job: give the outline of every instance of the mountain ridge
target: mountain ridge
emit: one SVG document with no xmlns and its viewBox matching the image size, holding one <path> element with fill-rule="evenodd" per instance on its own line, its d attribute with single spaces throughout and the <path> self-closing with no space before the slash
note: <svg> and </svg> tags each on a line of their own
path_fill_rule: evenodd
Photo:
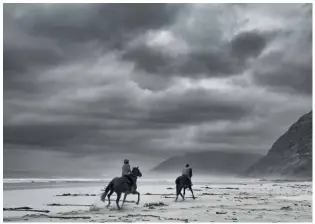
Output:
<svg viewBox="0 0 315 224">
<path fill-rule="evenodd" d="M 152 169 L 150 170 L 159 172 L 164 171 L 177 171 L 182 169 L 187 163 L 190 164 L 194 171 L 201 173 L 213 174 L 230 175 L 238 175 L 245 171 L 248 167 L 256 162 L 263 157 L 263 155 L 254 153 L 238 152 L 231 152 L 209 151 L 202 151 L 204 152 L 187 153 L 183 155 L 179 156 L 174 156 L 167 159 L 162 162 Z"/>
<path fill-rule="evenodd" d="M 244 174 L 245 176 L 254 177 L 270 177 L 274 176 L 281 177 L 301 177 L 312 178 L 312 111 L 308 112 L 310 113 L 305 114 L 299 118 L 296 122 L 291 125 L 288 129 L 281 137 L 277 139 L 271 147 L 266 156 L 250 167 Z"/>
</svg>

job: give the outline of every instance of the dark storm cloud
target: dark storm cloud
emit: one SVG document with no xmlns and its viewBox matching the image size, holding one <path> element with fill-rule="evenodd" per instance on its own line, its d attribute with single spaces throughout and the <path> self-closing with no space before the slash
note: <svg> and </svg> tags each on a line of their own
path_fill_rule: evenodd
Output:
<svg viewBox="0 0 315 224">
<path fill-rule="evenodd" d="M 22 25 L 20 20 L 14 17 L 13 11 L 10 11 L 11 7 L 9 7 L 8 10 L 4 10 L 4 71 L 13 74 L 22 72 L 26 72 L 29 68 L 39 66 L 42 68 L 48 65 L 55 65 L 63 60 L 62 53 L 55 44 L 51 40 L 42 38 L 35 37 L 28 34 L 28 30 Z"/>
<path fill-rule="evenodd" d="M 122 59 L 130 61 L 135 62 L 137 68 L 142 69 L 147 72 L 150 73 L 165 72 L 169 72 L 167 67 L 171 64 L 172 59 L 169 55 L 164 55 L 163 53 L 145 46 L 139 46 L 139 47 L 131 49 L 127 51 L 122 55 Z"/>
<path fill-rule="evenodd" d="M 53 65 L 61 62 L 62 61 L 62 57 L 56 52 L 51 48 L 35 49 L 29 49 L 13 48 L 7 47 L 5 46 L 3 54 L 7 57 L 4 58 L 4 71 L 13 74 L 11 73 L 23 72 L 27 71 L 27 69 L 32 63 L 37 64 L 44 67 L 49 65 Z"/>
<path fill-rule="evenodd" d="M 151 151 L 148 148 L 151 139 L 167 139 L 169 136 L 166 130 L 171 130 L 190 125 L 196 125 L 206 122 L 211 122 L 223 120 L 227 120 L 234 121 L 248 116 L 251 112 L 251 103 L 240 104 L 240 99 L 234 98 L 224 94 L 219 94 L 213 91 L 199 90 L 190 90 L 183 93 L 169 93 L 167 97 L 161 96 L 139 104 L 135 100 L 135 96 L 131 93 L 127 91 L 122 91 L 109 97 L 104 97 L 96 102 L 81 102 L 80 108 L 69 108 L 65 111 L 61 110 L 52 110 L 41 108 L 32 111 L 33 119 L 38 120 L 43 115 L 43 122 L 36 124 L 31 120 L 21 125 L 17 125 L 9 124 L 4 126 L 4 141 L 9 144 L 20 145 L 30 145 L 46 147 L 60 147 L 60 151 L 72 151 L 71 147 L 61 147 L 70 143 L 80 146 L 78 148 L 74 147 L 73 152 L 79 153 L 81 144 L 81 150 L 83 144 L 89 144 L 104 145 L 101 147 L 119 151 L 125 151 L 127 146 L 137 152 Z M 65 119 L 65 123 L 61 122 L 56 122 Z M 218 100 L 225 97 L 230 99 Z M 71 120 L 64 116 L 69 116 Z M 55 121 L 51 120 L 54 116 Z M 45 121 L 48 116 L 49 120 Z M 155 148 L 152 144 L 150 147 Z"/>
<path fill-rule="evenodd" d="M 312 32 L 311 26 L 305 28 L 304 36 L 296 37 L 297 42 L 290 43 L 289 49 L 286 49 L 274 51 L 264 56 L 260 61 L 261 65 L 254 68 L 253 73 L 254 81 L 259 84 L 264 85 L 268 88 L 274 90 L 272 91 L 285 92 L 295 94 L 312 95 L 312 38 L 311 40 Z"/>
<path fill-rule="evenodd" d="M 254 81 L 258 84 L 263 85 L 267 88 L 279 92 L 286 92 L 294 94 L 312 95 L 312 9 L 311 4 L 303 4 L 296 8 L 296 14 L 291 11 L 291 14 L 288 13 L 287 18 L 289 23 L 280 30 L 282 30 L 274 41 L 275 49 L 270 49 L 269 53 L 262 56 L 253 66 L 253 75 Z"/>
<path fill-rule="evenodd" d="M 263 35 L 258 31 L 252 31 L 248 32 L 245 32 L 241 33 L 234 38 L 231 43 L 232 55 L 234 55 L 237 57 L 246 58 L 251 57 L 255 57 L 259 56 L 259 55 L 266 46 L 267 42 L 267 35 Z"/>
<path fill-rule="evenodd" d="M 78 125 L 72 125 L 67 124 L 61 125 L 63 124 L 56 125 L 52 124 L 46 125 L 41 124 L 41 125 L 19 125 L 4 126 L 4 142 L 9 144 L 22 145 L 47 146 L 61 146 L 70 139 L 74 139 L 82 129 L 82 126 Z"/>
<path fill-rule="evenodd" d="M 45 14 L 45 10 L 41 11 L 35 11 L 35 15 L 31 15 L 29 20 L 24 20 L 23 24 L 30 29 L 30 32 L 36 35 L 53 38 L 58 41 L 73 42 L 99 41 L 105 43 L 109 42 L 113 47 L 123 46 L 127 40 L 134 37 L 140 33 L 147 30 L 160 28 L 173 22 L 179 7 L 165 4 L 95 4 L 82 6 L 84 7 L 63 4 L 62 9 L 61 6 L 51 13 Z M 34 23 L 37 16 L 41 16 L 41 20 Z M 71 13 L 71 18 L 68 17 Z"/>
<path fill-rule="evenodd" d="M 14 85 L 21 87 L 19 81 L 27 72 L 31 73 L 33 83 L 37 77 L 36 71 L 50 68 L 54 66 L 67 63 L 84 58 L 91 58 L 99 56 L 98 54 L 94 55 L 92 51 L 107 51 L 122 48 L 128 41 L 139 34 L 152 29 L 157 29 L 172 23 L 179 9 L 177 5 L 157 4 L 89 4 L 82 5 L 64 4 L 60 5 L 48 4 L 4 4 L 4 70 L 6 83 L 5 88 L 10 88 Z M 24 82 L 25 89 L 28 83 Z M 32 89 L 32 83 L 30 83 Z"/>
<path fill-rule="evenodd" d="M 151 110 L 149 114 L 148 121 L 154 123 L 163 123 L 184 125 L 191 124 L 198 124 L 203 122 L 207 122 L 223 120 L 237 120 L 246 116 L 251 113 L 252 105 L 245 103 L 240 104 L 237 99 L 232 99 L 230 95 L 228 100 L 223 98 L 227 95 L 215 93 L 215 91 L 199 90 L 191 90 L 184 93 L 171 95 L 171 94 L 167 97 L 152 102 Z"/>
<path fill-rule="evenodd" d="M 271 71 L 262 72 L 260 73 L 256 73 L 256 81 L 261 84 L 263 84 L 274 90 L 272 91 L 287 92 L 294 94 L 297 93 L 311 95 L 312 93 L 312 68 L 311 63 L 307 66 L 299 65 L 291 63 L 281 63 L 278 67 Z"/>
<path fill-rule="evenodd" d="M 177 76 L 199 77 L 202 76 L 214 77 L 219 76 L 229 76 L 237 74 L 247 69 L 246 64 L 247 60 L 259 56 L 268 43 L 272 38 L 273 34 L 269 33 L 264 33 L 254 30 L 252 31 L 242 32 L 236 35 L 230 42 L 224 43 L 216 49 L 202 49 L 190 51 L 184 54 L 177 55 L 173 57 L 166 52 L 162 52 L 158 49 L 154 49 L 144 45 L 137 46 L 128 50 L 122 55 L 122 59 L 134 62 L 138 69 L 146 71 L 148 73 L 156 73 L 166 76 L 164 77 Z"/>
</svg>

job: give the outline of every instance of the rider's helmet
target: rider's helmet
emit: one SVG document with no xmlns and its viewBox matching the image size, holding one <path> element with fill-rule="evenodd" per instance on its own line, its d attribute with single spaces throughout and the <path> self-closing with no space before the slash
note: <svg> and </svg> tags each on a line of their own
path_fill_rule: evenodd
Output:
<svg viewBox="0 0 315 224">
<path fill-rule="evenodd" d="M 189 167 L 189 164 L 186 164 L 186 167 Z"/>
<path fill-rule="evenodd" d="M 128 161 L 130 160 L 126 159 L 124 160 L 124 164 L 128 164 L 130 162 Z"/>
</svg>

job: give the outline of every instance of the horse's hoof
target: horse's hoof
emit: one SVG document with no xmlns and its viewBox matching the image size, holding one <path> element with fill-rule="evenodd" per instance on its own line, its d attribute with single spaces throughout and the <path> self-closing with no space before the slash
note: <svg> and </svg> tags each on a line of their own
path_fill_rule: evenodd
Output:
<svg viewBox="0 0 315 224">
<path fill-rule="evenodd" d="M 139 205 L 139 202 L 137 202 L 136 205 Z"/>
</svg>

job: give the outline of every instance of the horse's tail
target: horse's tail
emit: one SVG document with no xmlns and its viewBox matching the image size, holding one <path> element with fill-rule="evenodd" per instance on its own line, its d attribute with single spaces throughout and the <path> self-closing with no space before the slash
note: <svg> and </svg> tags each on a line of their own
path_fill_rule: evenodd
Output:
<svg viewBox="0 0 315 224">
<path fill-rule="evenodd" d="M 178 185 L 179 183 L 179 181 L 180 177 L 179 177 L 175 180 L 175 184 Z"/>
<path fill-rule="evenodd" d="M 101 197 L 101 201 L 105 202 L 105 199 L 108 193 L 113 187 L 113 181 L 111 181 L 106 188 L 104 192 L 105 193 L 102 193 Z"/>
</svg>

